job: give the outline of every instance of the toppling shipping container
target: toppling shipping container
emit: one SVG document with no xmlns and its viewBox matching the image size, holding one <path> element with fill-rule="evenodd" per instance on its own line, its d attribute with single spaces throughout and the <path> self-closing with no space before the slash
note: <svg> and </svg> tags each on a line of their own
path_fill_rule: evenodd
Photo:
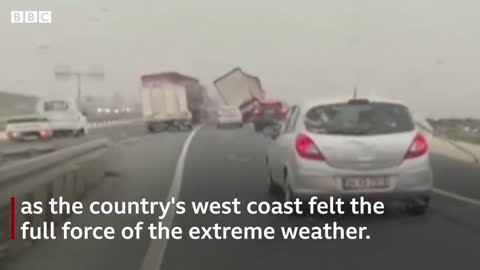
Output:
<svg viewBox="0 0 480 270">
<path fill-rule="evenodd" d="M 245 73 L 240 67 L 236 67 L 227 73 L 218 78 L 213 82 L 216 89 L 226 105 L 235 106 L 239 108 L 246 122 L 251 118 L 254 105 L 257 101 L 265 100 L 265 92 L 262 87 L 260 79 L 258 77 Z"/>
</svg>

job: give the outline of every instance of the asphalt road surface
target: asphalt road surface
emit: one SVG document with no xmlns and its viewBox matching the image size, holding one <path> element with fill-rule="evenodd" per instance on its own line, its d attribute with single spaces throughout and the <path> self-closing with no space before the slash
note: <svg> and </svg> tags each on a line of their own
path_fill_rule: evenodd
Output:
<svg viewBox="0 0 480 270">
<path fill-rule="evenodd" d="M 433 196 L 431 209 L 425 216 L 417 217 L 410 216 L 401 211 L 389 210 L 384 216 L 325 216 L 223 215 L 176 215 L 172 220 L 174 225 L 187 229 L 192 226 L 211 226 L 218 223 L 224 226 L 271 226 L 277 228 L 281 226 L 318 226 L 335 221 L 344 226 L 367 226 L 371 240 L 194 240 L 189 239 L 149 241 L 146 233 L 141 240 L 57 240 L 36 242 L 28 251 L 0 267 L 1 269 L 16 270 L 46 269 L 51 270 L 77 269 L 102 270 L 127 270 L 140 269 L 149 255 L 158 260 L 162 270 L 205 269 L 341 269 L 479 269 L 480 219 L 480 206 L 475 204 L 480 198 L 480 166 L 473 163 L 454 160 L 448 157 L 432 155 L 437 192 Z M 145 134 L 140 127 L 124 128 L 129 136 L 120 142 L 117 163 L 118 176 L 107 178 L 102 186 L 87 196 L 86 201 L 122 201 L 143 199 L 162 201 L 168 198 L 173 183 L 182 201 L 227 201 L 237 198 L 243 202 L 268 200 L 265 163 L 265 151 L 269 139 L 255 133 L 247 127 L 239 130 L 219 130 L 209 127 L 202 127 L 192 136 L 188 133 L 173 133 Z M 114 227 L 135 226 L 136 222 L 155 223 L 159 217 L 151 215 L 123 216 L 84 215 L 72 217 L 72 222 L 79 226 L 93 225 Z M 186 156 L 178 162 L 184 151 Z"/>
</svg>

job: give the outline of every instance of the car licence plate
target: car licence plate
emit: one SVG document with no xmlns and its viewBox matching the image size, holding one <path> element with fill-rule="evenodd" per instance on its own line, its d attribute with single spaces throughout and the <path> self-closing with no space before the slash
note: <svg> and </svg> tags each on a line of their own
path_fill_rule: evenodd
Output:
<svg viewBox="0 0 480 270">
<path fill-rule="evenodd" d="M 31 135 L 29 136 L 24 136 L 23 139 L 26 140 L 31 141 L 36 140 L 39 138 L 36 136 Z"/>
<path fill-rule="evenodd" d="M 343 184 L 343 188 L 346 190 L 373 189 L 380 189 L 387 188 L 388 186 L 388 179 L 385 177 L 350 177 L 346 178 L 342 179 Z"/>
</svg>

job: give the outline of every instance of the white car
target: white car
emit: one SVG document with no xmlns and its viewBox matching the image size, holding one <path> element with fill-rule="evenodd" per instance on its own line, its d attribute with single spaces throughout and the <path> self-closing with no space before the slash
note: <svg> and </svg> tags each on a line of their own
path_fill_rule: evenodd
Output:
<svg viewBox="0 0 480 270">
<path fill-rule="evenodd" d="M 294 106 L 289 110 L 285 124 L 272 136 L 273 140 L 269 146 L 266 158 L 270 191 L 275 192 L 280 191 L 286 201 L 298 198 L 307 200 L 313 196 L 326 199 L 331 196 L 349 198 L 363 196 L 371 198 L 400 201 L 405 203 L 407 211 L 413 214 L 424 214 L 428 209 L 431 191 L 433 186 L 433 175 L 426 138 L 416 126 L 407 107 L 401 103 L 379 99 L 340 99 L 328 101 L 310 102 L 300 106 Z"/>
<path fill-rule="evenodd" d="M 243 125 L 243 119 L 241 111 L 236 107 L 234 106 L 223 106 L 218 109 L 217 114 L 217 126 L 220 127 L 231 126 L 242 127 Z"/>
<path fill-rule="evenodd" d="M 73 100 L 57 100 L 54 99 L 50 100 L 43 100 L 39 102 L 38 107 L 38 112 L 48 118 L 54 136 L 65 136 L 72 135 L 77 136 L 86 135 L 88 132 L 88 123 L 85 114 L 80 111 L 77 103 Z"/>
<path fill-rule="evenodd" d="M 48 119 L 42 116 L 34 115 L 28 115 L 24 116 L 20 116 L 11 118 L 7 120 L 6 131 L 7 138 L 11 141 L 43 140 L 49 140 L 52 136 L 52 131 Z"/>
</svg>

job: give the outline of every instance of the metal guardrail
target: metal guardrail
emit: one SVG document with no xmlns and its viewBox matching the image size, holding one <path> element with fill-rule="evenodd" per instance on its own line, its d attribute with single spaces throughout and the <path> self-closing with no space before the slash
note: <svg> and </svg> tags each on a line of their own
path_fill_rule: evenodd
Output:
<svg viewBox="0 0 480 270">
<path fill-rule="evenodd" d="M 0 166 L 2 166 L 9 162 L 17 161 L 21 159 L 32 158 L 39 155 L 48 153 L 52 152 L 56 150 L 53 145 L 36 145 L 34 146 L 28 146 L 22 147 L 8 148 L 4 150 L 0 150 Z"/>
<path fill-rule="evenodd" d="M 34 227 L 46 221 L 53 221 L 58 224 L 64 220 L 66 216 L 53 215 L 48 211 L 47 202 L 52 198 L 62 197 L 66 201 L 72 202 L 80 199 L 104 177 L 106 168 L 104 156 L 109 148 L 110 142 L 106 139 L 99 139 L 25 160 L 20 161 L 0 167 L 0 259 L 6 255 L 14 254 L 33 243 L 28 240 L 22 240 L 19 236 L 14 240 L 9 240 L 10 224 L 9 220 L 10 198 L 15 196 L 17 203 L 15 215 L 17 232 L 24 221 L 31 221 Z M 20 206 L 21 201 L 41 201 L 44 205 L 44 213 L 40 215 L 21 215 Z"/>
</svg>

